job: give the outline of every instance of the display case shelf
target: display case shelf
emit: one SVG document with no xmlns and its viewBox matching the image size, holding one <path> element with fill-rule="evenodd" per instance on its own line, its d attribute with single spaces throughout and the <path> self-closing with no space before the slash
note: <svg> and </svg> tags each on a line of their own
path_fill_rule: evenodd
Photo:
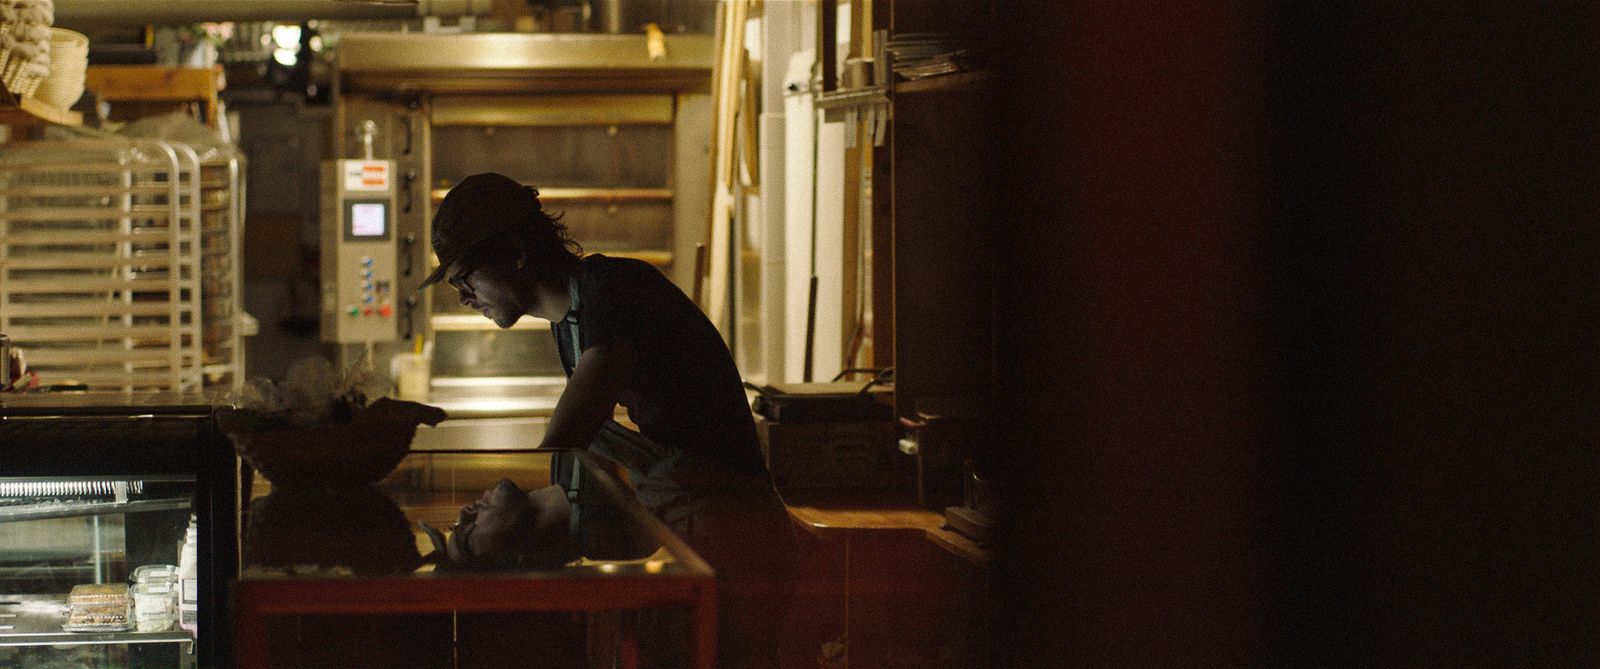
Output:
<svg viewBox="0 0 1600 669">
<path fill-rule="evenodd" d="M 124 502 L 44 503 L 10 506 L 0 506 L 0 523 L 33 520 L 131 513 L 188 509 L 192 506 L 192 501 L 186 498 L 138 500 Z"/>
<path fill-rule="evenodd" d="M 180 629 L 156 632 L 125 631 L 121 632 L 69 632 L 62 629 L 68 617 L 68 595 L 30 594 L 26 595 L 0 595 L 0 633 L 0 647 L 13 646 L 48 645 L 52 646 L 191 642 L 192 638 L 187 632 Z"/>
</svg>

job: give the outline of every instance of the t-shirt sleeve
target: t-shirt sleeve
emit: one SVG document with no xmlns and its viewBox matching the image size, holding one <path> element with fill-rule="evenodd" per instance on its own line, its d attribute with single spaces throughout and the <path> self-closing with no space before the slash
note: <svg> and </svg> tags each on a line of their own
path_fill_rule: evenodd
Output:
<svg viewBox="0 0 1600 669">
<path fill-rule="evenodd" d="M 579 323 L 585 349 L 620 341 L 641 345 L 644 337 L 640 331 L 642 316 L 648 313 L 647 292 L 637 272 L 625 267 L 611 267 L 592 273 L 590 289 L 581 297 Z"/>
</svg>

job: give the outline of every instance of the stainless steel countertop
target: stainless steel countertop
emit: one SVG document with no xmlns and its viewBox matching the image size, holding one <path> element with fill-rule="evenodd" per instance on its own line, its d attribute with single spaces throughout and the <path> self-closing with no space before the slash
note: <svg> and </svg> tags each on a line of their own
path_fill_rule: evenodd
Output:
<svg viewBox="0 0 1600 669">
<path fill-rule="evenodd" d="M 453 416 L 436 426 L 419 426 L 411 446 L 411 452 L 456 451 L 493 451 L 531 449 L 537 447 L 544 437 L 549 418 L 541 416 L 479 417 L 461 418 Z"/>
</svg>

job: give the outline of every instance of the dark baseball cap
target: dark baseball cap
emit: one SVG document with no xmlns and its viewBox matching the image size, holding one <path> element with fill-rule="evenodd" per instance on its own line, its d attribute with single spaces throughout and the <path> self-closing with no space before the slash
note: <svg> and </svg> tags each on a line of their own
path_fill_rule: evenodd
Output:
<svg viewBox="0 0 1600 669">
<path fill-rule="evenodd" d="M 441 281 L 450 267 L 476 247 L 496 238 L 520 225 L 527 225 L 532 214 L 541 211 L 537 190 L 498 173 L 480 173 L 465 178 L 447 193 L 432 219 L 431 244 L 440 265 L 422 281 L 418 291 Z"/>
</svg>

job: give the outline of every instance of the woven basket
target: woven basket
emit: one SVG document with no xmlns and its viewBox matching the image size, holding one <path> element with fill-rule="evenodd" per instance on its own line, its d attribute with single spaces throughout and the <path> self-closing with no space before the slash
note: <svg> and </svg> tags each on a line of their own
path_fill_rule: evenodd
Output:
<svg viewBox="0 0 1600 669">
<path fill-rule="evenodd" d="M 0 71 L 3 71 L 11 57 L 12 51 L 11 44 L 13 40 L 11 35 L 14 23 L 0 19 Z"/>
<path fill-rule="evenodd" d="M 34 72 L 29 72 L 31 61 L 11 58 L 0 72 L 0 79 L 3 79 L 6 88 L 18 97 L 27 97 L 32 96 L 46 77 Z"/>
<path fill-rule="evenodd" d="M 35 23 L 19 22 L 6 22 L 1 33 L 6 53 L 0 66 L 0 79 L 8 90 L 20 97 L 32 95 L 48 74 L 48 65 L 50 54 L 48 48 L 48 28 Z M 44 63 L 44 67 L 36 66 L 35 62 Z"/>
<path fill-rule="evenodd" d="M 50 75 L 37 86 L 34 96 L 42 102 L 59 109 L 68 109 L 82 96 L 85 85 L 89 39 L 81 33 L 59 28 L 51 28 L 50 55 Z"/>
</svg>

